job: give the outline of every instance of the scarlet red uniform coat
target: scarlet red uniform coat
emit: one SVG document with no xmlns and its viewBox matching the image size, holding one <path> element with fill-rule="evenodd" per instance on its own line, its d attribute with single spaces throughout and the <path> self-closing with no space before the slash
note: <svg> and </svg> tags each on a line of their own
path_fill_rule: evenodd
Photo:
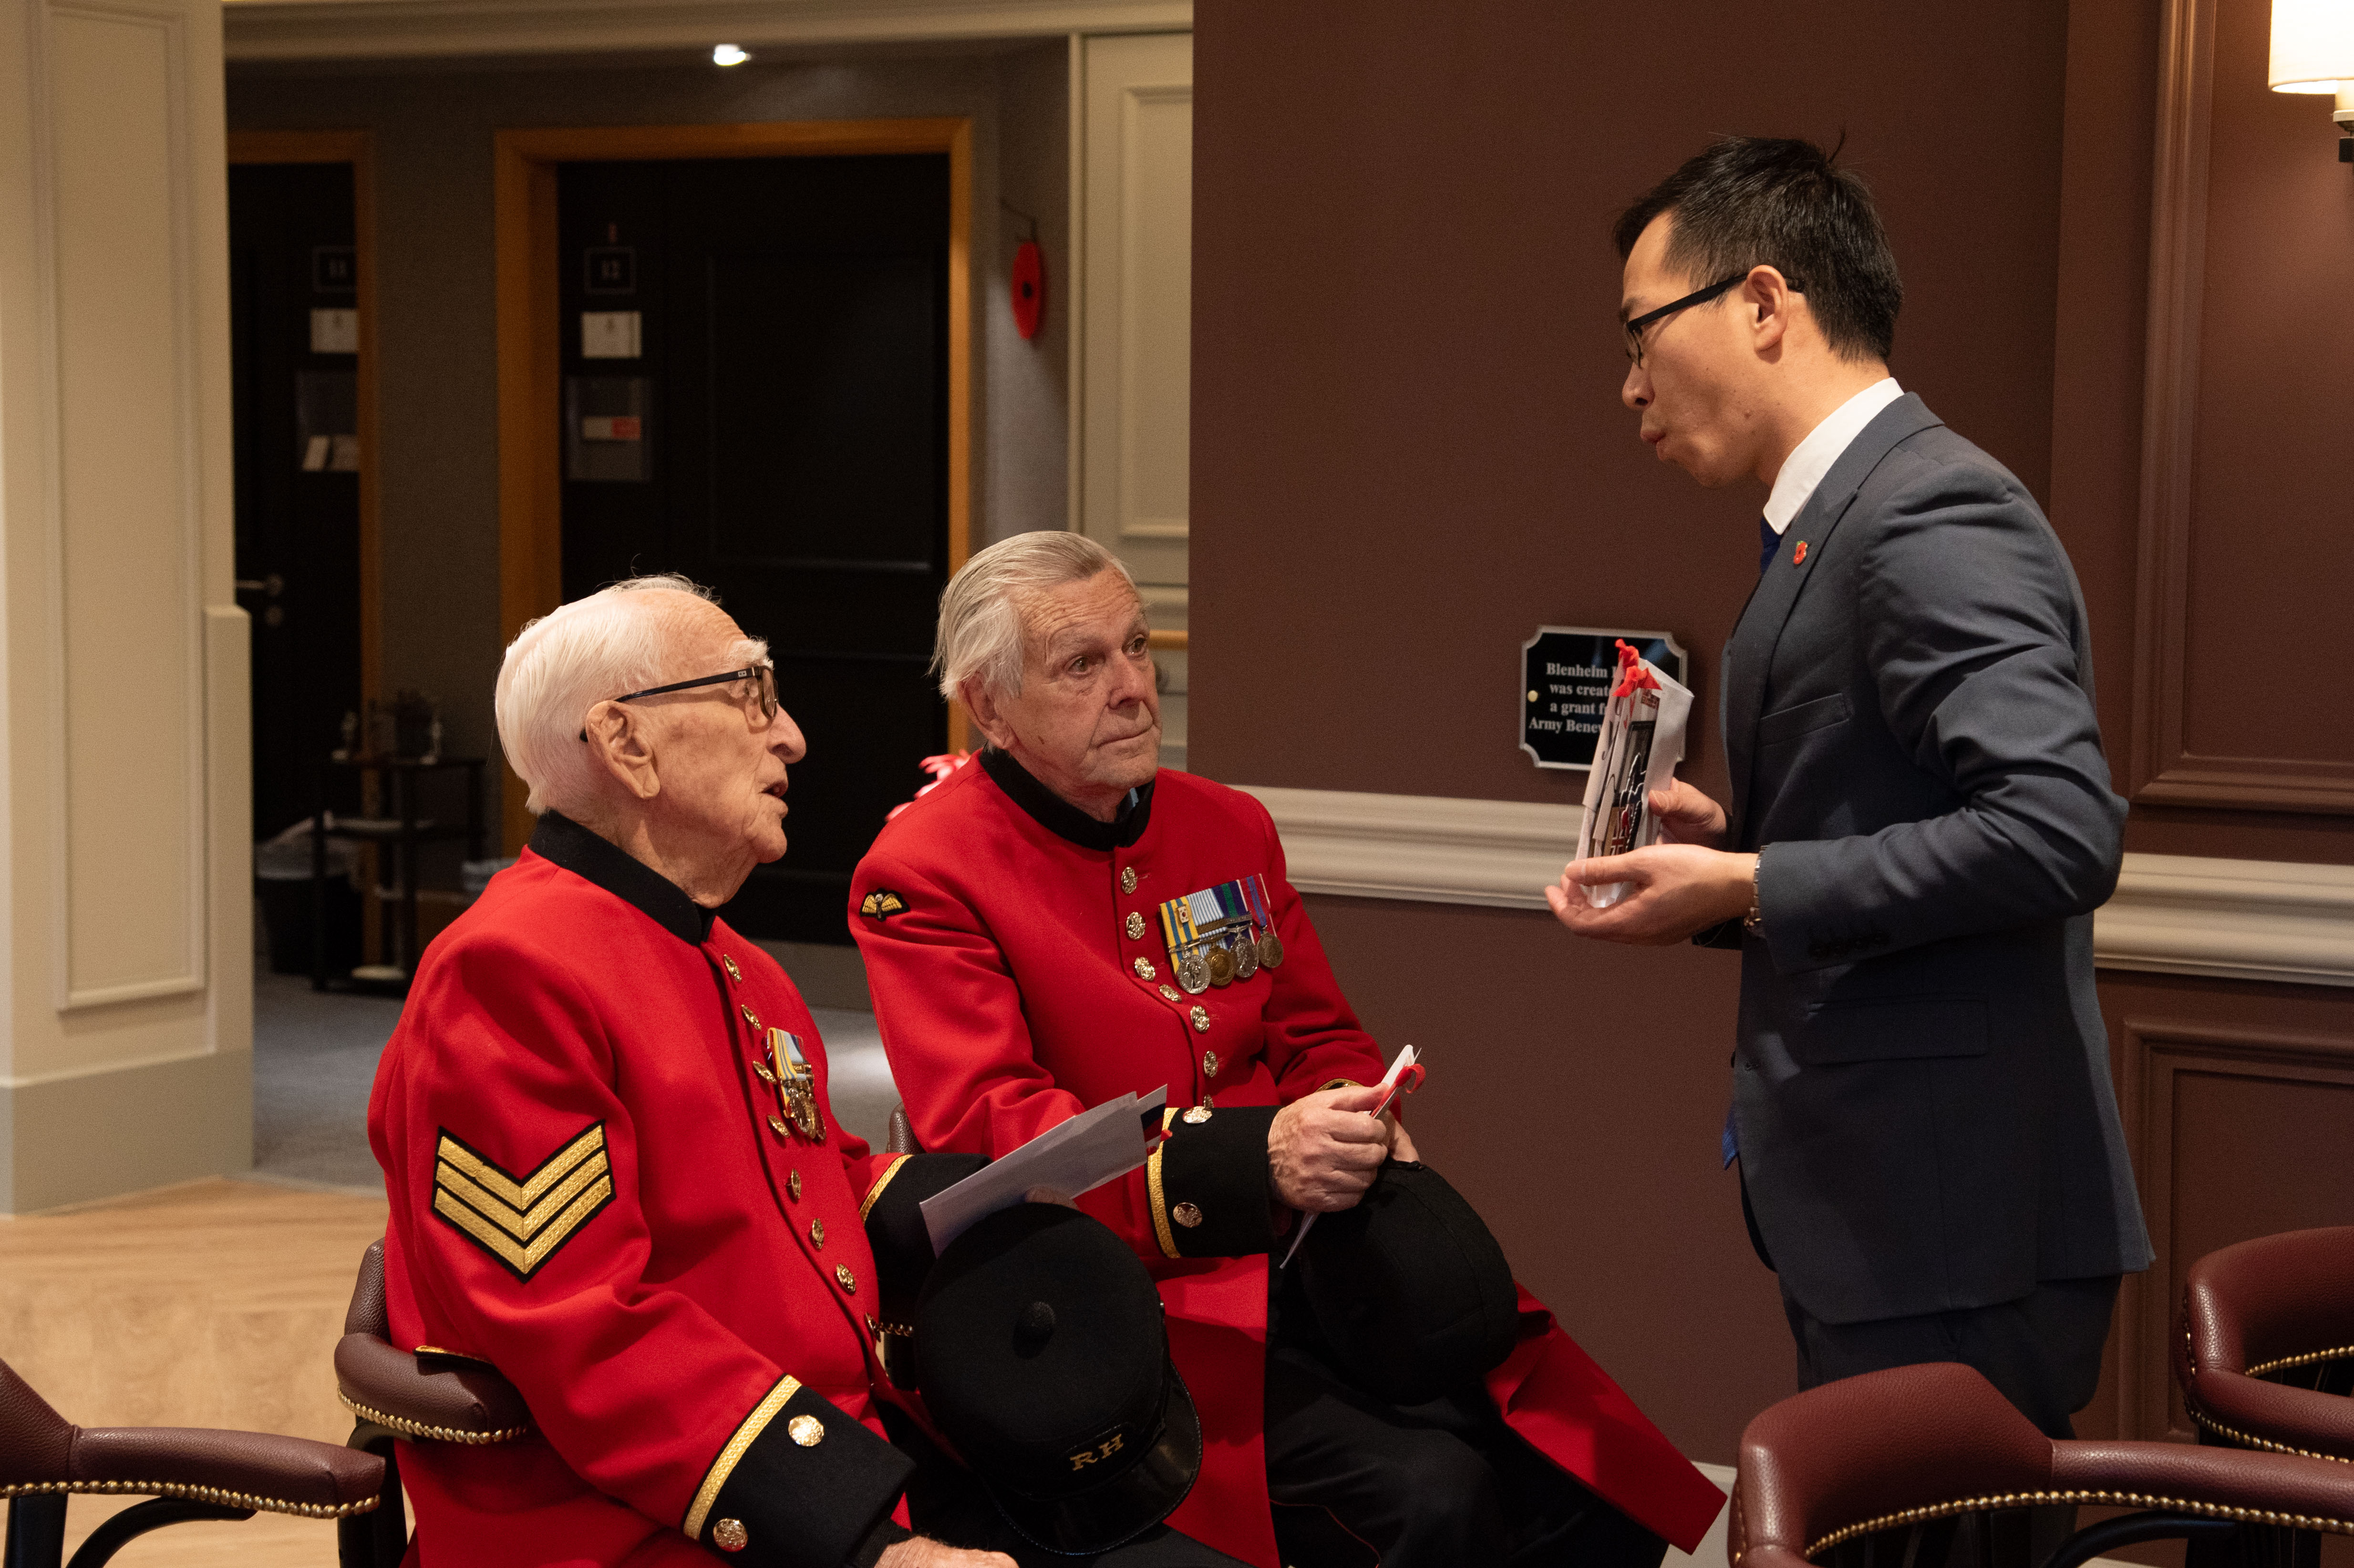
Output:
<svg viewBox="0 0 2354 1568">
<path fill-rule="evenodd" d="M 533 844 L 626 889 L 622 895 L 528 851 L 428 951 L 380 1068 L 370 1107 L 370 1140 L 387 1177 L 387 1308 L 395 1342 L 488 1360 L 525 1396 L 533 1428 L 521 1441 L 485 1448 L 425 1441 L 403 1451 L 402 1465 L 427 1563 L 709 1563 L 705 1544 L 748 1538 L 733 1561 L 837 1568 L 887 1527 L 911 1466 L 883 1440 L 875 1402 L 875 1266 L 860 1213 L 877 1160 L 830 1119 L 822 1045 L 794 985 L 760 948 L 699 914 L 671 884 L 571 824 L 547 818 Z M 768 1081 L 767 1030 L 794 1033 L 816 1075 L 822 1143 L 793 1130 Z"/>
<path fill-rule="evenodd" d="M 1226 1552 L 1272 1568 L 1277 1562 L 1261 1444 L 1269 1213 L 1264 1150 L 1270 1109 L 1338 1080 L 1377 1081 L 1385 1063 L 1344 999 L 1285 869 L 1283 851 L 1267 811 L 1253 798 L 1179 771 L 1160 771 L 1141 826 L 1093 823 L 1001 758 L 961 769 L 888 824 L 854 874 L 851 907 L 885 1046 L 922 1147 L 1002 1155 L 1073 1114 L 1126 1092 L 1169 1088 L 1171 1141 L 1144 1170 L 1084 1197 L 1080 1205 L 1124 1234 L 1152 1266 L 1169 1310 L 1172 1353 L 1203 1416 L 1206 1457 L 1200 1482 L 1169 1523 Z M 1696 1544 L 1723 1499 L 1524 1292 L 1520 1347 L 1488 1382 L 1500 1411 L 1521 1435 L 1630 1517 L 1686 1550 Z M 1285 956 L 1280 966 L 1195 996 L 1176 986 L 1158 911 L 1162 902 L 1257 874 L 1262 875 Z M 1190 1120 L 1175 1107 L 1214 1105 L 1207 1120 Z"/>
</svg>

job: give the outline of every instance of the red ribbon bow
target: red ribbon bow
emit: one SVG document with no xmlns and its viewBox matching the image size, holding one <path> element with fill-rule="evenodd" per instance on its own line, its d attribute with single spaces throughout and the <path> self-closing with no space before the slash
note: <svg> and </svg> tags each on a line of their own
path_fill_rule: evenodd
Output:
<svg viewBox="0 0 2354 1568">
<path fill-rule="evenodd" d="M 1622 639 L 1617 641 L 1621 676 L 1620 683 L 1612 694 L 1614 697 L 1625 697 L 1638 690 L 1658 691 L 1661 689 L 1658 681 L 1643 662 L 1639 652 Z"/>
</svg>

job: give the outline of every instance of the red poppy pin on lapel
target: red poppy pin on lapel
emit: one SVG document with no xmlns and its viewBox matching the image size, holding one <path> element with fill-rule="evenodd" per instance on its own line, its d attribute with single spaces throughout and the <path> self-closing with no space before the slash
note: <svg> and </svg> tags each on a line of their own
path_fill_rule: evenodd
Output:
<svg viewBox="0 0 2354 1568">
<path fill-rule="evenodd" d="M 1793 562 L 1794 567 L 1800 565 L 1804 562 L 1808 550 L 1808 543 L 1802 540 L 1798 542 L 1794 552 Z"/>
</svg>

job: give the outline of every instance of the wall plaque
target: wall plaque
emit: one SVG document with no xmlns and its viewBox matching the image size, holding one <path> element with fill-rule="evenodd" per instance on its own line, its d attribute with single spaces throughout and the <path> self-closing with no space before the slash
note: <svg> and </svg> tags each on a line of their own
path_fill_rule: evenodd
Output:
<svg viewBox="0 0 2354 1568">
<path fill-rule="evenodd" d="M 1686 652 L 1670 634 L 1662 631 L 1570 627 L 1540 627 L 1523 647 L 1523 665 L 1519 704 L 1521 747 L 1540 768 L 1585 769 L 1592 766 L 1604 707 L 1617 667 L 1617 641 L 1623 639 L 1663 673 L 1689 686 Z"/>
</svg>

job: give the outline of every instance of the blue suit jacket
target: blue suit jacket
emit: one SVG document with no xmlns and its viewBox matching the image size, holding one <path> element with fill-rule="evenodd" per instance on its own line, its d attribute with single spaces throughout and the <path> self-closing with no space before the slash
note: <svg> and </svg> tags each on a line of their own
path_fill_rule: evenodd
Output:
<svg viewBox="0 0 2354 1568">
<path fill-rule="evenodd" d="M 2020 482 L 1907 395 L 1881 412 L 1839 459 L 1788 529 L 1726 646 L 1721 686 L 1734 848 L 1761 850 L 1762 938 L 1727 927 L 1744 959 L 1734 1102 L 1744 1174 L 1757 1225 L 1792 1297 L 1820 1321 L 1844 1323 L 1992 1304 L 2023 1296 L 2041 1281 L 2140 1270 L 2151 1257 L 2115 1101 L 2094 989 L 2091 915 L 2115 885 L 2126 804 L 2112 789 L 2095 719 L 2086 614 L 2073 572 L 2053 531 Z"/>
</svg>

